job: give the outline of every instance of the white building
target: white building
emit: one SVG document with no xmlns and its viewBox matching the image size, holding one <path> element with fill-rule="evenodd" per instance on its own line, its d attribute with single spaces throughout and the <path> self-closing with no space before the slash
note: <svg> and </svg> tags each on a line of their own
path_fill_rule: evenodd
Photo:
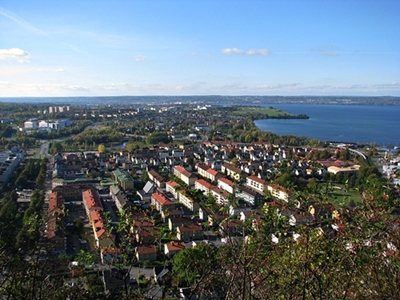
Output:
<svg viewBox="0 0 400 300">
<path fill-rule="evenodd" d="M 24 122 L 24 129 L 32 129 L 36 130 L 38 127 L 38 120 L 36 119 L 29 119 L 29 120 Z"/>
</svg>

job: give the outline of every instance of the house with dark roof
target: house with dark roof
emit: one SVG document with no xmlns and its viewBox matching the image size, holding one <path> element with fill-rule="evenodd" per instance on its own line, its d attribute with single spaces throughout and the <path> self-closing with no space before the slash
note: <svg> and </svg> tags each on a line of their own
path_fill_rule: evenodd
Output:
<svg viewBox="0 0 400 300">
<path fill-rule="evenodd" d="M 235 193 L 236 197 L 240 199 L 253 206 L 258 206 L 260 202 L 263 198 L 263 195 L 262 195 L 255 190 L 253 190 L 245 186 L 240 186 L 236 189 Z"/>
<path fill-rule="evenodd" d="M 154 182 L 155 185 L 160 188 L 165 188 L 165 184 L 167 181 L 167 179 L 156 171 L 157 170 L 151 169 L 148 172 L 149 179 Z"/>
<path fill-rule="evenodd" d="M 116 206 L 119 211 L 121 212 L 131 204 L 124 190 L 123 190 L 117 185 L 113 185 L 111 186 L 110 187 L 110 194 L 115 203 Z"/>
<path fill-rule="evenodd" d="M 135 249 L 135 253 L 136 257 L 139 262 L 142 261 L 148 260 L 153 261 L 157 259 L 157 250 L 155 246 L 153 245 L 149 245 L 151 246 L 139 246 Z"/>
<path fill-rule="evenodd" d="M 221 168 L 221 172 L 227 176 L 235 180 L 236 181 L 240 181 L 246 177 L 246 173 L 240 169 L 236 167 L 226 163 L 224 163 Z"/>
<path fill-rule="evenodd" d="M 177 230 L 177 239 L 181 241 L 190 241 L 203 238 L 203 234 L 202 227 L 199 225 L 193 224 L 191 225 L 183 225 L 178 227 Z"/>
</svg>

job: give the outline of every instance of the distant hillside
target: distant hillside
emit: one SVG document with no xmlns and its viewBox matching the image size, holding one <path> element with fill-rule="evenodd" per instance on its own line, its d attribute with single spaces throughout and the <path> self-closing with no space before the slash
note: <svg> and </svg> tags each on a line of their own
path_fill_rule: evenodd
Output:
<svg viewBox="0 0 400 300">
<path fill-rule="evenodd" d="M 278 104 L 318 104 L 351 105 L 400 105 L 400 97 L 384 96 L 379 97 L 337 96 L 232 96 L 210 95 L 208 96 L 115 96 L 93 97 L 4 97 L 0 97 L 0 102 L 9 103 L 40 103 L 78 105 L 82 106 L 93 105 L 103 106 L 107 105 L 118 106 L 136 105 L 138 104 L 167 105 L 183 103 L 197 104 L 228 105 Z"/>
</svg>

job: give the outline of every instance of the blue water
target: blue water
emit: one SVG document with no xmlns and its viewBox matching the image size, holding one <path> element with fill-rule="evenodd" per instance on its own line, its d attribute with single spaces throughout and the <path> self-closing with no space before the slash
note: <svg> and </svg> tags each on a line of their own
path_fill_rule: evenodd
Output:
<svg viewBox="0 0 400 300">
<path fill-rule="evenodd" d="M 366 143 L 375 143 L 380 146 L 400 146 L 400 106 L 375 106 L 353 105 L 329 105 L 295 104 L 266 104 L 261 106 L 267 107 L 271 106 L 295 114 L 305 114 L 309 116 L 309 119 L 292 119 L 288 120 L 276 119 L 259 120 L 255 121 L 255 125 L 262 130 L 271 132 L 281 135 L 294 135 L 328 141 Z"/>
</svg>

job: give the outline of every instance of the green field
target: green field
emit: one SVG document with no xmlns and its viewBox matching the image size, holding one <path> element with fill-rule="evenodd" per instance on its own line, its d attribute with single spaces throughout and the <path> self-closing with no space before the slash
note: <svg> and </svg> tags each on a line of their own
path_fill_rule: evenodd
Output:
<svg viewBox="0 0 400 300">
<path fill-rule="evenodd" d="M 282 110 L 273 108 L 273 107 L 266 108 L 262 107 L 250 107 L 245 106 L 247 107 L 236 107 L 236 110 L 232 112 L 234 114 L 232 115 L 244 116 L 263 115 L 267 115 L 270 117 L 280 117 L 295 116 L 291 114 Z"/>
<path fill-rule="evenodd" d="M 342 206 L 347 204 L 351 201 L 356 203 L 360 203 L 362 199 L 361 198 L 357 190 L 353 189 L 346 189 L 344 185 L 339 184 L 335 184 L 332 186 L 336 187 L 331 190 L 328 194 L 329 202 L 333 204 L 336 207 Z"/>
</svg>

